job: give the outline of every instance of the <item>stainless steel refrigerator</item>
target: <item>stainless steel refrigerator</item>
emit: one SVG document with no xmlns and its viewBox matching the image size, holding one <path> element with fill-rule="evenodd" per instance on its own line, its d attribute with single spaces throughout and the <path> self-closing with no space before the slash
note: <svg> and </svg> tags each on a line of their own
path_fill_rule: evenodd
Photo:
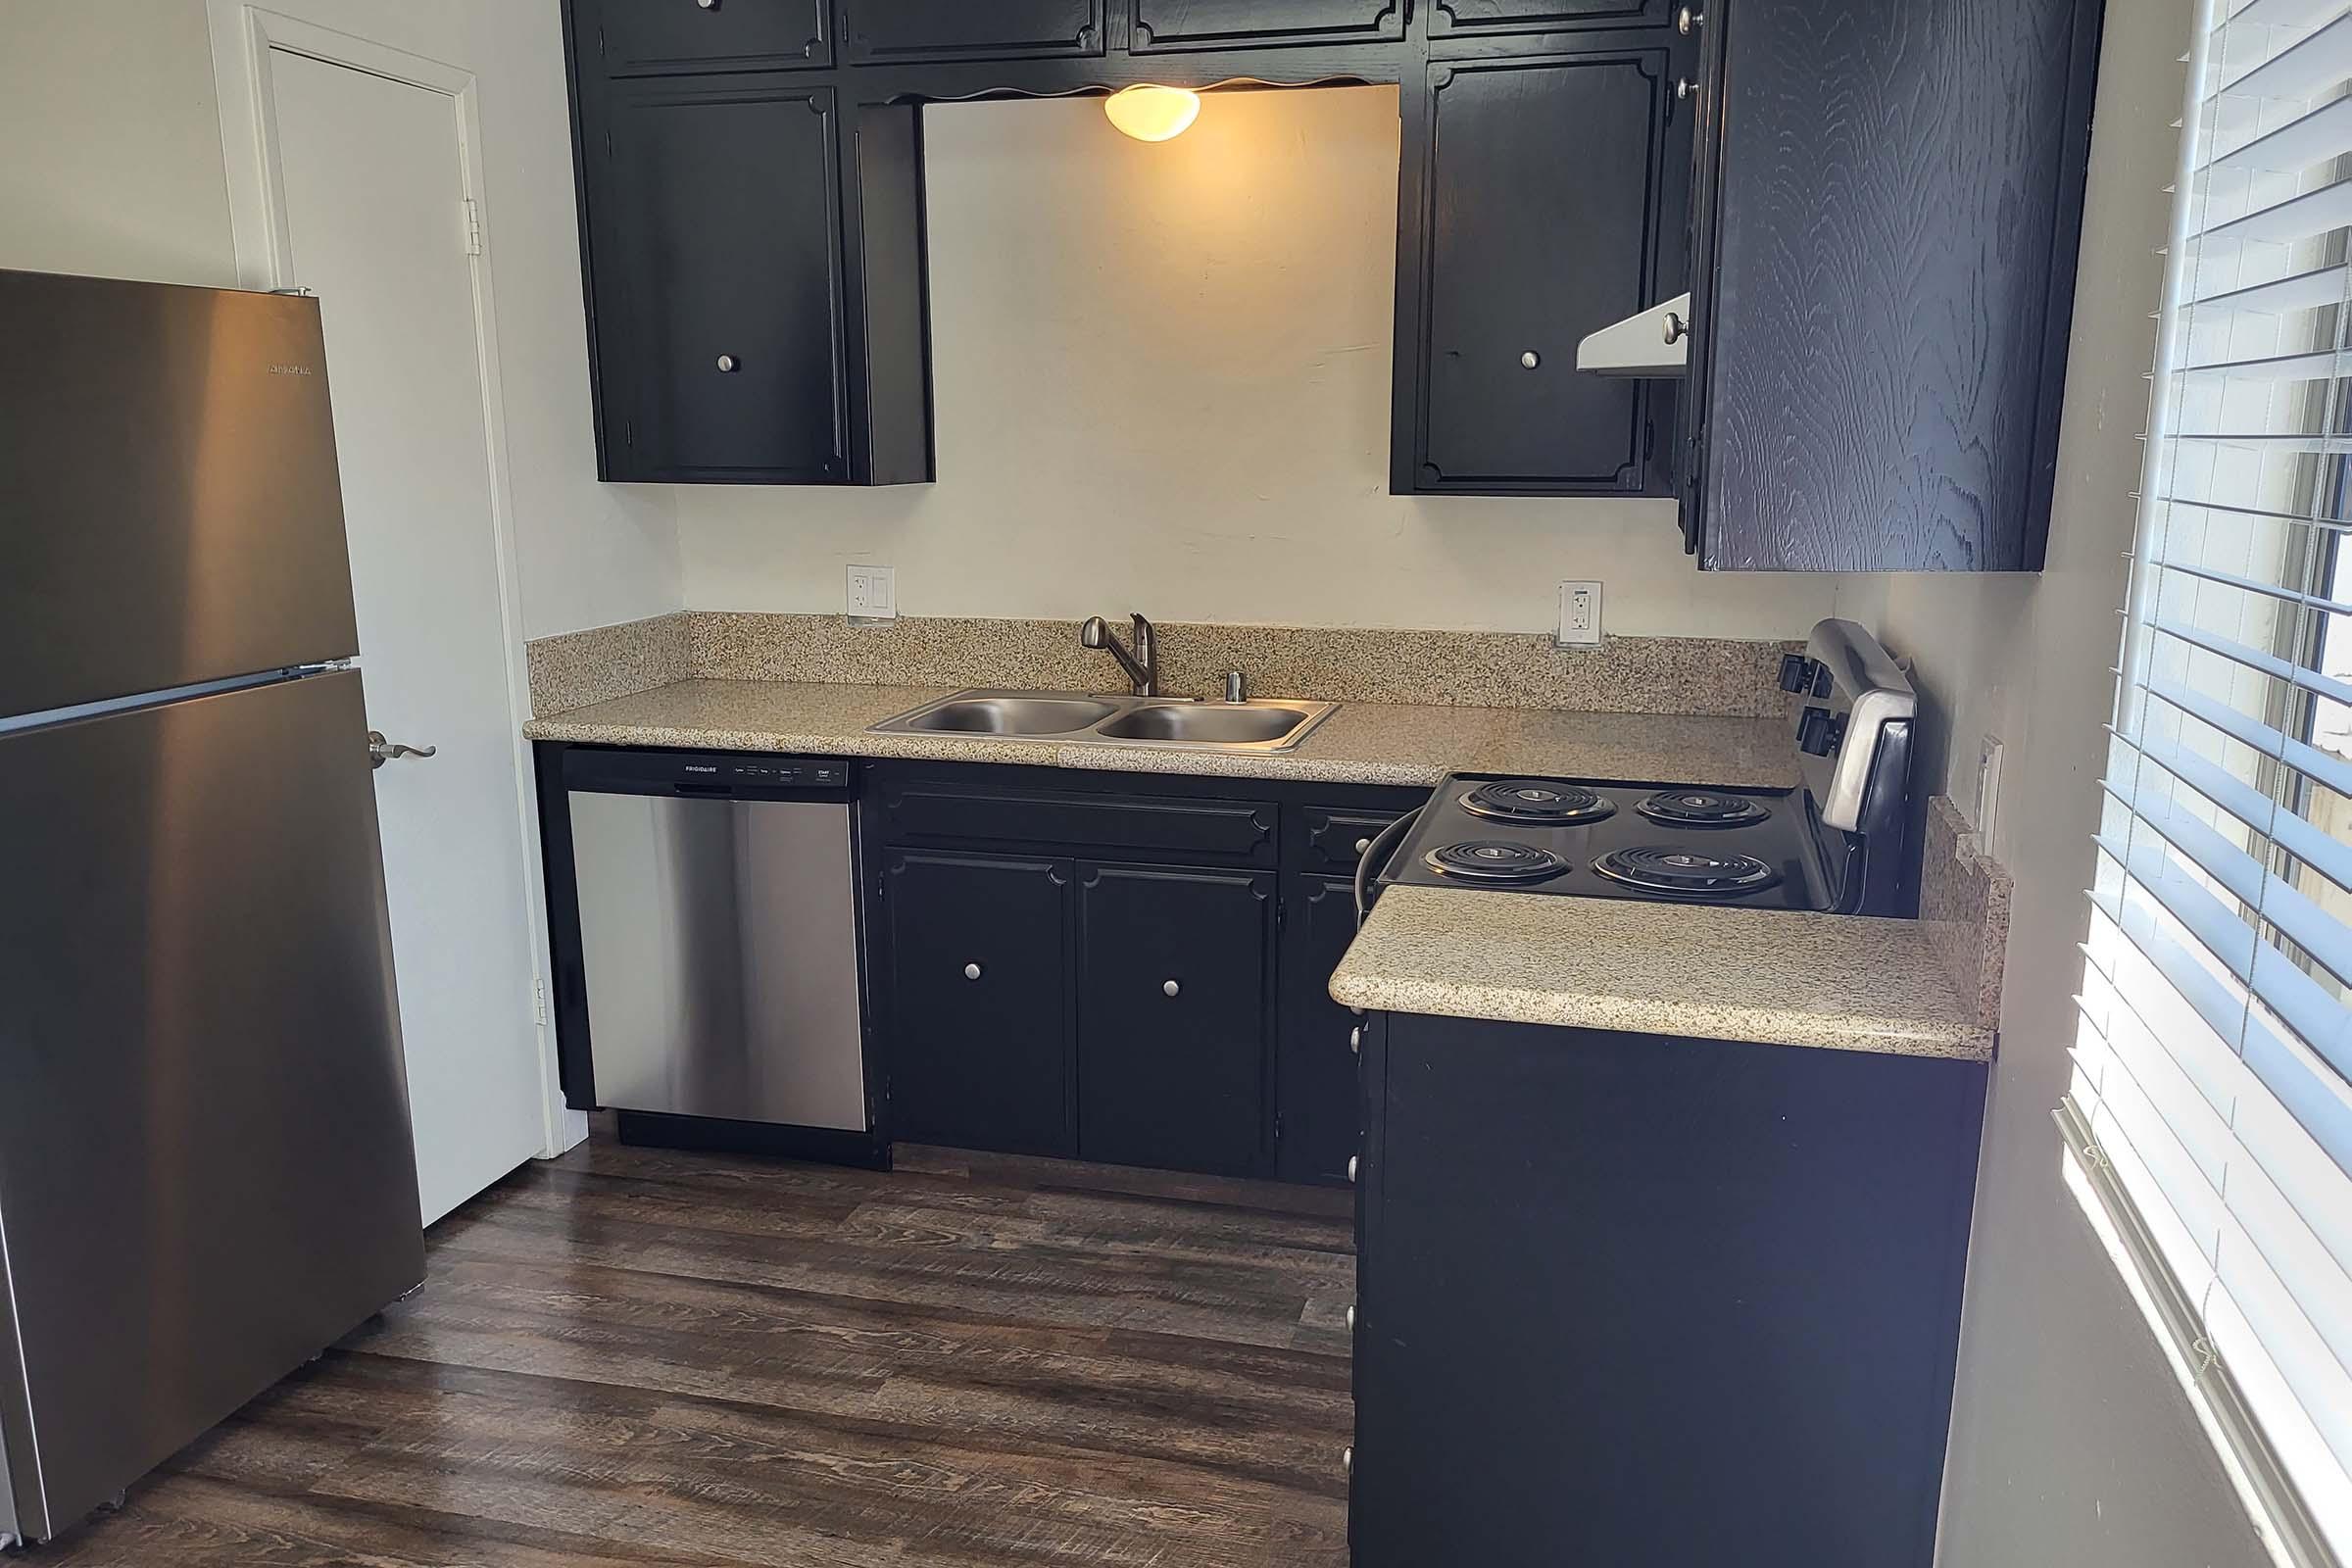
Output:
<svg viewBox="0 0 2352 1568">
<path fill-rule="evenodd" d="M 354 614 L 317 302 L 302 298 L 0 271 L 0 1538 L 45 1539 L 65 1528 L 422 1280 L 422 1244 Z"/>
</svg>

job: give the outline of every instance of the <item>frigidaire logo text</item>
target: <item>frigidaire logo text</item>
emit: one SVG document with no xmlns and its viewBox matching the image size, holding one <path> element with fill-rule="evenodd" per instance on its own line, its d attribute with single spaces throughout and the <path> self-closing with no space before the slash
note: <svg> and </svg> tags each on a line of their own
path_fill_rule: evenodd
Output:
<svg viewBox="0 0 2352 1568">
<path fill-rule="evenodd" d="M 311 376 L 316 373 L 313 368 L 307 366 L 288 364 L 271 364 L 269 368 L 269 372 L 277 375 L 300 376 Z"/>
</svg>

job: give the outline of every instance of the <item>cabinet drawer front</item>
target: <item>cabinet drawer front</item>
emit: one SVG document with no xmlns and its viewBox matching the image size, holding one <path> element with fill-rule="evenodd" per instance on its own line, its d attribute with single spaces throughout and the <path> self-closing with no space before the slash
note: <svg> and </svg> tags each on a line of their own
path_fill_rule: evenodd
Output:
<svg viewBox="0 0 2352 1568">
<path fill-rule="evenodd" d="M 843 0 L 848 58 L 854 64 L 977 61 L 1028 58 L 1092 58 L 1103 54 L 1103 0 Z"/>
<path fill-rule="evenodd" d="M 1403 813 L 1396 812 L 1307 807 L 1299 808 L 1296 829 L 1300 847 L 1299 863 L 1307 868 L 1352 874 L 1371 839 Z"/>
<path fill-rule="evenodd" d="M 1426 374 L 1417 469 L 1422 487 L 1640 489 L 1644 479 L 1647 407 L 1639 381 L 1579 373 L 1575 356 L 1582 337 L 1648 306 L 1654 232 L 1669 62 L 1663 49 L 1498 63 L 1450 63 L 1433 67 L 1428 104 L 1432 187 L 1421 324 Z"/>
<path fill-rule="evenodd" d="M 1201 799 L 1086 797 L 1029 793 L 985 793 L 941 786 L 911 786 L 884 792 L 885 830 L 893 839 L 954 840 L 1114 850 L 1121 855 L 1159 853 L 1271 864 L 1275 857 L 1277 808 L 1270 804 Z"/>
<path fill-rule="evenodd" d="M 1404 0 L 1128 0 L 1132 28 L 1131 49 L 1138 54 L 1249 46 L 1272 46 L 1398 39 L 1404 33 Z"/>
<path fill-rule="evenodd" d="M 1067 861 L 900 852 L 886 858 L 884 903 L 891 934 L 890 1123 L 893 1137 L 1025 1152 L 1068 1153 L 1068 1013 L 1067 922 L 1072 869 Z"/>
<path fill-rule="evenodd" d="M 768 70 L 821 67 L 833 62 L 825 0 L 600 0 L 583 11 L 594 17 L 595 33 L 586 41 L 607 73 L 615 75 L 720 70 Z"/>
<path fill-rule="evenodd" d="M 1613 27 L 1657 24 L 1669 20 L 1670 0 L 1437 0 L 1430 14 L 1431 31 L 1440 34 L 1450 32 L 1532 32 L 1584 27 Z"/>
<path fill-rule="evenodd" d="M 604 214 L 597 220 L 599 341 L 608 406 L 610 459 L 618 478 L 721 477 L 737 470 L 823 481 L 847 477 L 837 122 L 832 89 L 796 86 L 790 77 L 638 78 L 612 85 Z"/>
<path fill-rule="evenodd" d="M 1269 940 L 1276 889 L 1271 875 L 1170 867 L 1081 865 L 1078 869 L 1078 1047 L 1080 1153 L 1094 1160 L 1246 1174 L 1258 1169 L 1264 1139 Z"/>
</svg>

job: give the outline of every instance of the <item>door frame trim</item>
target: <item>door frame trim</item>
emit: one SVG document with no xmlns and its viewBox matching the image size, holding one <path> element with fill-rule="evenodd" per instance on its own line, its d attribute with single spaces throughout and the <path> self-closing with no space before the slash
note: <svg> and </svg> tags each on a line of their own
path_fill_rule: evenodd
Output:
<svg viewBox="0 0 2352 1568">
<path fill-rule="evenodd" d="M 522 848 L 522 897 L 535 996 L 515 999 L 535 1030 L 540 1084 L 541 1158 L 561 1153 L 586 1136 L 585 1118 L 564 1106 L 555 1058 L 548 978 L 552 973 L 533 763 L 523 728 L 530 714 L 510 457 L 491 266 L 494 228 L 486 193 L 478 85 L 474 73 L 240 0 L 206 0 L 237 275 L 242 287 L 261 289 L 300 286 L 292 268 L 270 64 L 270 51 L 282 50 L 448 97 L 457 124 L 464 197 L 471 203 L 479 246 L 468 258 L 505 666 L 516 824 Z"/>
</svg>

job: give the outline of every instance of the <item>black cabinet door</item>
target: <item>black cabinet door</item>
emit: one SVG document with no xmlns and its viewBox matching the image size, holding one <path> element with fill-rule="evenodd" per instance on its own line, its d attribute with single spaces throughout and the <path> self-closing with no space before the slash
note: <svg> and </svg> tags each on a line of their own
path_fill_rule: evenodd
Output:
<svg viewBox="0 0 2352 1568">
<path fill-rule="evenodd" d="M 1254 1173 L 1264 1164 L 1266 1050 L 1271 1012 L 1269 987 L 1275 886 L 1273 876 L 1254 872 L 1081 863 L 1078 895 L 1078 995 L 1079 1152 L 1088 1159 L 1212 1172 Z"/>
<path fill-rule="evenodd" d="M 1103 0 L 842 0 L 848 58 L 855 65 L 1102 56 L 1103 49 Z"/>
<path fill-rule="evenodd" d="M 596 98 L 602 114 L 584 118 L 583 143 L 604 171 L 590 197 L 596 341 L 606 477 L 612 479 L 841 481 L 847 477 L 838 140 L 834 92 L 778 75 L 616 79 Z"/>
<path fill-rule="evenodd" d="M 1404 34 L 1406 0 L 1128 0 L 1133 52 L 1148 53 L 1248 46 L 1271 46 L 1398 39 Z"/>
<path fill-rule="evenodd" d="M 1435 0 L 1429 16 L 1433 34 L 1465 33 L 1532 32 L 1583 27 L 1648 25 L 1669 20 L 1670 0 Z M 1703 0 L 1690 0 L 1693 10 L 1703 10 Z"/>
<path fill-rule="evenodd" d="M 1985 1071 L 1980 1063 L 1396 1015 L 1387 1018 L 1376 1136 L 1365 1157 L 1366 1224 L 1359 1290 L 1352 1523 L 1358 1568 L 1423 1568 L 1439 1562 L 1532 1568 L 1588 1563 L 1799 1565 L 1809 1568 L 1925 1568 L 1932 1558 Z"/>
<path fill-rule="evenodd" d="M 1417 185 L 1418 217 L 1401 233 L 1398 414 L 1396 489 L 1404 492 L 1637 493 L 1645 487 L 1660 402 L 1648 382 L 1580 373 L 1574 362 L 1581 337 L 1654 304 L 1665 228 L 1666 160 L 1671 53 L 1664 47 L 1508 60 L 1433 62 L 1428 87 L 1407 117 L 1407 188 Z"/>
<path fill-rule="evenodd" d="M 589 0 L 581 6 L 581 21 L 593 23 L 594 34 L 587 41 L 604 70 L 613 75 L 720 70 L 770 70 L 829 66 L 832 52 L 825 0 Z"/>
<path fill-rule="evenodd" d="M 1357 1152 L 1361 1132 L 1357 1089 L 1356 1014 L 1331 1000 L 1327 985 L 1355 935 L 1352 883 L 1349 879 L 1293 872 L 1285 881 L 1281 956 L 1281 999 L 1277 1053 L 1277 1103 L 1279 1118 L 1276 1174 L 1285 1181 L 1344 1183 L 1348 1157 Z"/>
<path fill-rule="evenodd" d="M 1699 400 L 1701 565 L 1726 569 L 2035 571 L 2042 564 L 2052 493 L 2101 6 L 2097 0 L 1993 0 L 1962 8 L 1859 0 L 1709 0 L 1704 27 L 1722 58 L 1705 78 L 1723 129 L 1712 169 L 1702 170 L 1691 390 Z"/>
<path fill-rule="evenodd" d="M 1046 1154 L 1070 1154 L 1068 918 L 1072 865 L 1062 860 L 895 851 L 885 858 L 884 901 L 890 935 L 890 1133 L 896 1139 Z"/>
</svg>

